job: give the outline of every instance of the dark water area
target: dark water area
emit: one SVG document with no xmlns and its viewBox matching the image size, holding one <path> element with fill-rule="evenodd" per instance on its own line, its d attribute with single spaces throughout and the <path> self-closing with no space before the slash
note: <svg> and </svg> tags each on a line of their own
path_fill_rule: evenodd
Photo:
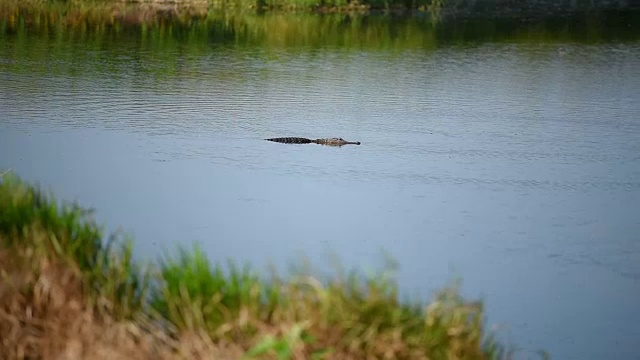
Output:
<svg viewBox="0 0 640 360">
<path fill-rule="evenodd" d="M 398 280 L 406 295 L 426 297 L 458 276 L 462 278 L 462 293 L 485 301 L 490 325 L 497 324 L 502 338 L 524 349 L 522 357 L 544 348 L 555 359 L 634 359 L 638 355 L 640 292 L 640 20 L 634 11 L 537 18 L 463 18 L 435 22 L 427 17 L 283 15 L 242 16 L 186 22 L 156 22 L 151 25 L 86 22 L 82 25 L 5 16 L 0 25 L 0 167 L 53 190 L 57 197 L 95 208 L 97 219 L 113 230 L 120 226 L 135 238 L 136 255 L 150 259 L 197 242 L 212 260 L 247 262 L 260 269 L 272 263 L 284 268 L 305 256 L 321 269 L 335 253 L 346 268 L 378 269 L 386 252 L 399 263 Z M 357 146 L 286 145 L 262 140 L 278 136 L 339 137 L 363 143 Z"/>
</svg>

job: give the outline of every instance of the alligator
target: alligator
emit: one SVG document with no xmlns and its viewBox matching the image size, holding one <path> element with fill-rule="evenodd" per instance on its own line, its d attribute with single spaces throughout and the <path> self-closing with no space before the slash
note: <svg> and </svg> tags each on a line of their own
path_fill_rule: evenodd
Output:
<svg viewBox="0 0 640 360">
<path fill-rule="evenodd" d="M 330 138 L 314 139 L 310 139 L 298 137 L 283 137 L 279 138 L 270 138 L 264 140 L 282 143 L 293 144 L 305 144 L 314 143 L 323 145 L 336 146 L 341 146 L 349 144 L 359 145 L 362 143 L 358 142 L 347 141 L 341 138 Z"/>
</svg>

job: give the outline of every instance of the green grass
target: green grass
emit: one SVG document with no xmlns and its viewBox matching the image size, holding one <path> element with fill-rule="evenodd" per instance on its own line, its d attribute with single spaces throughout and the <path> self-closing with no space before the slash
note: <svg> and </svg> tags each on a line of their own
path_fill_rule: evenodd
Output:
<svg viewBox="0 0 640 360">
<path fill-rule="evenodd" d="M 296 271 L 284 278 L 274 272 L 266 278 L 247 266 L 212 264 L 197 246 L 191 250 L 179 249 L 176 255 L 164 257 L 156 263 L 143 266 L 132 259 L 131 241 L 120 235 L 105 238 L 103 229 L 91 220 L 91 212 L 76 205 L 59 205 L 54 197 L 10 174 L 4 174 L 0 180 L 0 249 L 11 258 L 40 259 L 61 261 L 68 267 L 79 270 L 85 307 L 116 321 L 136 321 L 140 319 L 156 319 L 170 338 L 181 339 L 187 334 L 199 334 L 216 347 L 231 344 L 243 352 L 245 358 L 275 357 L 279 359 L 302 358 L 380 358 L 390 355 L 394 358 L 465 359 L 498 359 L 507 357 L 503 346 L 494 340 L 484 327 L 484 310 L 481 302 L 467 301 L 460 296 L 456 286 L 447 287 L 427 303 L 401 301 L 397 284 L 387 271 L 365 276 L 355 271 L 345 274 L 342 270 L 322 281 L 310 274 Z M 34 294 L 34 282 L 26 281 L 22 289 L 23 294 Z M 25 310 L 6 305 L 0 296 L 0 308 L 12 308 L 17 314 Z M 2 264 L 2 274 L 11 273 L 10 264 Z M 28 267 L 29 271 L 42 272 L 43 267 Z"/>
<path fill-rule="evenodd" d="M 72 264 L 82 273 L 88 301 L 95 305 L 108 304 L 110 314 L 118 318 L 130 317 L 142 308 L 149 283 L 147 274 L 132 259 L 131 241 L 124 241 L 114 233 L 104 242 L 104 230 L 90 219 L 91 211 L 74 204 L 59 206 L 52 194 L 47 194 L 36 187 L 26 184 L 11 174 L 4 173 L 0 187 L 0 226 L 1 246 L 7 249 L 18 249 L 26 247 L 43 257 L 54 257 Z"/>
</svg>

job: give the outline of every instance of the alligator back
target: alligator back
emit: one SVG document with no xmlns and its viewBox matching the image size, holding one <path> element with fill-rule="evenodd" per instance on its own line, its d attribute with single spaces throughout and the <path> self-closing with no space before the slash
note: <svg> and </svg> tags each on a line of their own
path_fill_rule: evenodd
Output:
<svg viewBox="0 0 640 360">
<path fill-rule="evenodd" d="M 305 138 L 297 137 L 282 137 L 278 138 L 272 138 L 266 139 L 264 140 L 282 143 L 295 144 L 306 144 L 314 142 L 313 140 Z"/>
</svg>

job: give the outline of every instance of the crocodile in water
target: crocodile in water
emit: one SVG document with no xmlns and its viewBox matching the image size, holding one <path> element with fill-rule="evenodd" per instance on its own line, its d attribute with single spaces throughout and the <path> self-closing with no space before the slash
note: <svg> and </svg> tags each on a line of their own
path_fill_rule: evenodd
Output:
<svg viewBox="0 0 640 360">
<path fill-rule="evenodd" d="M 303 144 L 314 143 L 323 145 L 336 146 L 341 146 L 349 144 L 359 145 L 362 143 L 358 142 L 347 141 L 341 138 L 334 138 L 310 139 L 298 137 L 283 137 L 279 138 L 270 138 L 264 140 L 282 143 L 295 144 Z"/>
</svg>

